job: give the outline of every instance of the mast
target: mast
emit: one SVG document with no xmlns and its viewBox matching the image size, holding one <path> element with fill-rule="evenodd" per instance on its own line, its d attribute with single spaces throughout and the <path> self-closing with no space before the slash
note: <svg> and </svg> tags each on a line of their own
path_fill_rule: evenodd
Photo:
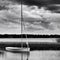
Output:
<svg viewBox="0 0 60 60">
<path fill-rule="evenodd" d="M 24 24 L 23 13 L 23 5 L 22 7 L 23 3 L 23 0 L 21 0 L 21 47 L 23 47 L 23 38 L 22 40 L 23 36 L 22 35 L 24 28 L 23 29 Z M 25 35 L 26 37 L 27 43 L 26 41 L 27 47 L 28 47 L 29 47 L 27 37 L 27 35 Z M 27 48 L 27 49 L 28 49 L 28 48 Z"/>
<path fill-rule="evenodd" d="M 23 36 L 22 36 L 24 23 L 23 14 L 23 9 L 22 4 L 23 6 L 23 0 L 21 0 L 21 47 L 23 47 L 23 41 L 22 40 Z M 28 47 L 29 47 L 28 42 L 26 42 L 27 46 Z M 27 35 L 25 35 L 26 39 L 27 41 Z"/>
<path fill-rule="evenodd" d="M 22 37 L 23 29 L 23 13 L 22 9 L 23 11 L 22 6 L 22 2 L 24 1 L 21 0 L 21 47 L 23 47 L 23 42 L 22 41 L 23 35 Z"/>
</svg>

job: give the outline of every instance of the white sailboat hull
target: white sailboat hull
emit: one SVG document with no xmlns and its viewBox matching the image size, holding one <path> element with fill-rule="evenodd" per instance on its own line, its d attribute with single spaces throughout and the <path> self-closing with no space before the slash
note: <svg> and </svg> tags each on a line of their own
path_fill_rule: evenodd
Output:
<svg viewBox="0 0 60 60">
<path fill-rule="evenodd" d="M 6 51 L 15 52 L 27 53 L 31 52 L 30 51 L 30 48 L 26 47 L 28 48 L 20 47 L 22 48 L 14 47 L 6 47 Z"/>
</svg>

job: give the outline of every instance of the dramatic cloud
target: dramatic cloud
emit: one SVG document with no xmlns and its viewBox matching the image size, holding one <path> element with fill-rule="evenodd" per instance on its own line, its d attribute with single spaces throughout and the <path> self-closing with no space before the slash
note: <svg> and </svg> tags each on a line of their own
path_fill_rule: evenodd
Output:
<svg viewBox="0 0 60 60">
<path fill-rule="evenodd" d="M 28 26 L 28 29 L 36 30 L 39 29 L 37 30 L 41 29 L 39 30 L 44 29 L 48 29 L 52 30 L 56 29 L 57 25 L 60 26 L 60 14 L 59 13 L 55 13 L 49 10 L 46 10 L 46 7 L 42 7 L 38 8 L 38 6 L 33 6 L 23 5 L 23 15 L 26 26 Z M 53 24 L 57 23 L 56 24 L 56 25 Z M 57 29 L 59 29 L 58 27 Z M 27 22 L 29 23 L 26 23 Z"/>
<path fill-rule="evenodd" d="M 0 10 L 0 33 L 4 33 L 7 34 L 5 33 L 10 34 L 8 33 L 14 34 L 12 33 L 16 34 L 20 34 L 21 32 L 21 27 L 20 29 L 21 25 L 20 22 L 21 24 L 20 20 L 21 22 L 21 7 L 20 6 L 22 5 L 8 5 L 5 7 L 9 9 L 4 9 Z"/>
<path fill-rule="evenodd" d="M 23 16 L 26 17 L 34 18 L 41 19 L 43 18 L 43 15 L 47 14 L 51 14 L 51 11 L 45 10 L 45 7 L 38 8 L 37 6 L 29 6 L 31 7 L 25 6 L 23 4 Z"/>
<path fill-rule="evenodd" d="M 60 0 L 22 0 L 24 4 L 31 5 L 35 5 L 39 6 L 39 7 L 44 5 L 45 7 L 45 5 L 54 4 L 60 4 Z"/>
<path fill-rule="evenodd" d="M 60 29 L 60 13 L 55 13 L 53 9 L 53 11 L 49 9 L 50 10 L 46 9 L 50 6 L 42 6 L 40 7 L 36 5 L 31 5 L 31 6 L 26 4 L 25 6 L 23 3 L 22 8 L 23 21 L 24 19 L 23 23 L 25 23 L 23 25 L 24 31 L 32 31 L 30 32 L 35 31 L 39 31 L 37 30 L 42 31 L 47 30 L 51 31 L 49 30 L 54 31 L 52 30 Z M 7 26 L 9 30 L 9 28 L 13 29 L 18 29 L 20 33 L 21 29 L 21 23 L 20 25 L 21 21 L 21 4 L 16 4 L 18 3 L 14 4 L 11 4 L 4 6 L 8 9 L 2 10 L 0 10 L 0 26 L 6 27 L 7 29 Z M 15 2 L 17 1 L 12 0 Z M 34 1 L 35 1 L 36 0 L 34 0 Z M 42 0 L 42 1 L 43 1 L 44 0 Z M 46 1 L 47 1 L 48 0 L 46 0 Z M 58 10 L 59 10 L 59 9 L 58 8 Z M 16 30 L 16 31 L 17 31 L 18 30 Z"/>
</svg>

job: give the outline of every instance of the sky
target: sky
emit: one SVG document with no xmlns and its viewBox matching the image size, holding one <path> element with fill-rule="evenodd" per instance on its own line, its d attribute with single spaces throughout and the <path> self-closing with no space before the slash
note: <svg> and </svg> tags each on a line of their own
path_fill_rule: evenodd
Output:
<svg viewBox="0 0 60 60">
<path fill-rule="evenodd" d="M 23 27 L 22 27 L 24 35 L 25 34 L 60 34 L 60 12 L 59 14 L 60 10 L 60 1 L 58 0 L 28 0 L 30 1 L 26 0 L 22 0 L 22 4 L 23 2 L 22 6 L 22 10 L 23 20 L 24 20 L 23 23 Z M 0 0 L 0 34 L 21 34 L 21 0 Z"/>
<path fill-rule="evenodd" d="M 25 21 L 25 27 L 26 27 L 26 31 L 25 32 L 27 32 L 27 33 L 29 32 L 29 33 L 35 34 L 36 33 L 36 34 L 60 34 L 59 30 L 60 30 L 60 13 L 59 12 L 60 12 L 60 1 L 59 0 L 29 0 L 29 1 L 28 0 L 23 0 L 24 3 L 23 3 L 23 17 L 24 17 L 24 21 Z M 27 32 L 27 31 L 29 31 Z M 33 33 L 34 32 L 34 33 Z"/>
<path fill-rule="evenodd" d="M 21 28 L 20 22 L 21 24 L 20 19 L 21 21 L 21 15 L 20 10 L 21 10 L 17 3 L 12 1 L 6 0 L 2 1 L 4 0 L 0 0 L 0 34 L 20 34 L 21 33 L 20 30 L 21 32 L 20 26 Z M 18 5 L 18 9 L 17 7 Z"/>
</svg>

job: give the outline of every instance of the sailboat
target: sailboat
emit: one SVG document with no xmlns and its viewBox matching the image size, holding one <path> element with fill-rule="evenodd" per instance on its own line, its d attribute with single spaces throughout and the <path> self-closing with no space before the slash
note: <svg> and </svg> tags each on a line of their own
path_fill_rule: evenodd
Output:
<svg viewBox="0 0 60 60">
<path fill-rule="evenodd" d="M 19 53 L 30 53 L 30 50 L 28 42 L 26 42 L 27 47 L 23 47 L 23 42 L 21 42 L 21 47 L 6 47 L 6 51 L 10 52 Z"/>
<path fill-rule="evenodd" d="M 6 51 L 15 52 L 25 53 L 29 53 L 30 51 L 29 45 L 28 42 L 26 42 L 27 46 L 28 47 L 23 47 L 23 43 L 22 34 L 21 36 L 21 47 L 6 47 Z M 22 3 L 21 6 L 21 35 L 23 31 L 23 21 L 22 8 Z M 27 34 L 26 36 L 26 41 L 27 39 Z"/>
<path fill-rule="evenodd" d="M 11 52 L 17 53 L 15 52 L 20 53 L 29 53 L 30 52 L 30 48 L 22 47 L 21 48 L 15 47 L 6 47 L 6 51 Z"/>
</svg>

